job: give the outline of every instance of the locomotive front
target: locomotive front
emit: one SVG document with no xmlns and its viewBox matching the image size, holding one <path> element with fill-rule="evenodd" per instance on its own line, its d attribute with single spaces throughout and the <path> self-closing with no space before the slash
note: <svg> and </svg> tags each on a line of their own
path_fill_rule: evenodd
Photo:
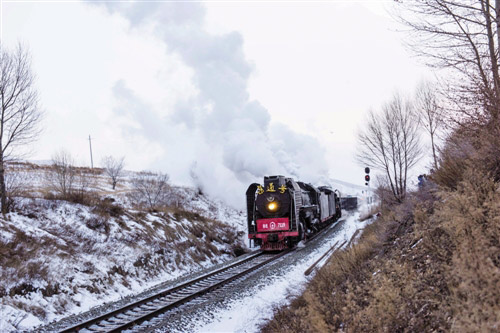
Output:
<svg viewBox="0 0 500 333">
<path fill-rule="evenodd" d="M 264 177 L 264 186 L 256 183 L 250 185 L 246 193 L 247 198 L 248 236 L 251 242 L 265 250 L 280 250 L 293 247 L 302 240 L 318 232 L 341 217 L 340 193 L 327 186 L 316 187 L 302 182 L 296 182 L 291 178 L 281 176 Z"/>
<path fill-rule="evenodd" d="M 255 245 L 260 245 L 263 250 L 281 250 L 291 246 L 296 242 L 299 237 L 299 232 L 296 221 L 296 215 L 294 209 L 294 194 L 298 187 L 293 181 L 282 176 L 271 176 L 264 178 L 264 185 L 256 184 L 252 184 L 247 191 L 247 204 L 249 235 L 249 239 L 253 240 Z"/>
</svg>

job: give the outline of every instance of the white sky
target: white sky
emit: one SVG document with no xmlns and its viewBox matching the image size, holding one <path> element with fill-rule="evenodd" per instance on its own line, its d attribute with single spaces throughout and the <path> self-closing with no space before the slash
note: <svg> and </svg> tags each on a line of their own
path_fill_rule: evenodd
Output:
<svg viewBox="0 0 500 333">
<path fill-rule="evenodd" d="M 397 90 L 412 93 L 415 87 L 428 73 L 401 45 L 404 34 L 395 32 L 396 27 L 386 10 L 394 1 L 266 2 L 213 2 L 180 4 L 174 12 L 168 3 L 141 3 L 117 9 L 108 3 L 89 4 L 75 1 L 1 1 L 1 39 L 4 46 L 13 47 L 19 41 L 30 47 L 45 117 L 43 134 L 36 143 L 32 159 L 47 160 L 60 148 L 68 149 L 81 164 L 89 164 L 88 134 L 93 137 L 94 165 L 105 155 L 125 156 L 128 169 L 156 169 L 169 173 L 174 183 L 190 183 L 189 170 L 194 168 L 199 177 L 212 179 L 202 185 L 218 193 L 224 190 L 240 191 L 260 173 L 282 173 L 295 170 L 306 181 L 318 181 L 311 174 L 327 170 L 331 177 L 362 185 L 363 168 L 354 161 L 356 133 L 369 109 L 379 107 Z M 243 113 L 237 116 L 231 114 L 233 105 L 240 105 Z M 254 100 L 261 104 L 246 113 L 248 103 Z M 307 157 L 301 155 L 304 150 L 310 150 Z M 323 149 L 315 147 L 319 141 Z M 242 184 L 232 186 L 236 180 Z"/>
</svg>

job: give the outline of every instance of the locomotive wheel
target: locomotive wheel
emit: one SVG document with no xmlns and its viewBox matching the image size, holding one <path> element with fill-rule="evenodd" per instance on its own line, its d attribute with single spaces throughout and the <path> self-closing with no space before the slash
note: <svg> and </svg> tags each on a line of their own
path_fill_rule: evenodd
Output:
<svg viewBox="0 0 500 333">
<path fill-rule="evenodd" d="M 304 228 L 303 223 L 300 223 L 299 226 L 299 242 L 304 239 L 305 239 Z"/>
</svg>

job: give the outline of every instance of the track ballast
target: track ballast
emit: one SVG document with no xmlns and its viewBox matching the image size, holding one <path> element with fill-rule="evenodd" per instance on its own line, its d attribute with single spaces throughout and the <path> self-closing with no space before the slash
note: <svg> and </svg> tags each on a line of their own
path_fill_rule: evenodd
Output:
<svg viewBox="0 0 500 333">
<path fill-rule="evenodd" d="M 160 315 L 173 310 L 201 296 L 209 293 L 243 276 L 248 274 L 269 263 L 289 253 L 291 251 L 284 251 L 278 254 L 259 252 L 243 260 L 172 288 L 166 290 L 146 298 L 92 319 L 62 330 L 61 332 L 119 332 L 128 329 L 132 329 L 135 325 L 140 325 Z"/>
</svg>

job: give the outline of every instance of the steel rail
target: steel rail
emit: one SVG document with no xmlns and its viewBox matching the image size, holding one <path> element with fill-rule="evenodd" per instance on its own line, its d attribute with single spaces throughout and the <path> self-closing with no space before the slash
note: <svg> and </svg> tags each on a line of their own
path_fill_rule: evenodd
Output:
<svg viewBox="0 0 500 333">
<path fill-rule="evenodd" d="M 339 242 L 340 241 L 336 241 L 325 253 L 308 268 L 304 273 L 304 275 L 308 276 L 319 262 L 331 251 L 334 251 L 335 249 L 335 248 Z"/>
<path fill-rule="evenodd" d="M 155 310 L 120 326 L 113 328 L 106 332 L 120 332 L 127 329 L 133 328 L 133 327 L 156 317 L 161 314 L 176 308 L 196 298 L 208 293 L 245 275 L 293 251 L 295 249 L 287 249 L 267 260 L 219 282 L 213 285 L 198 291 L 187 296 Z M 306 240 L 306 244 L 308 243 L 317 237 L 325 233 L 332 228 L 334 228 L 341 220 L 339 219 L 333 223 L 327 226 Z M 345 241 L 341 246 L 345 244 Z"/>
<path fill-rule="evenodd" d="M 339 241 L 338 241 L 330 248 L 316 261 L 304 272 L 304 275 L 308 276 L 311 273 L 321 260 L 323 260 L 327 255 L 331 253 L 331 255 L 336 252 L 344 246 L 347 242 L 348 241 L 345 241 L 342 243 L 337 247 L 336 247 Z"/>
<path fill-rule="evenodd" d="M 198 297 L 208 293 L 219 288 L 224 285 L 229 283 L 277 259 L 291 252 L 293 250 L 286 250 L 269 259 L 232 276 L 217 283 L 187 296 L 172 303 L 152 311 L 144 315 L 118 327 L 113 328 L 106 332 L 120 332 L 124 330 L 140 324 L 146 321 L 154 318 L 165 312 L 169 311 L 182 305 Z"/>
<path fill-rule="evenodd" d="M 283 256 L 294 250 L 288 249 L 263 262 L 242 271 L 210 286 L 181 298 L 165 306 L 152 310 L 146 314 L 123 324 L 107 322 L 107 326 L 116 325 L 121 325 L 107 330 L 105 322 L 109 319 L 116 318 L 122 314 L 126 316 L 125 312 L 134 312 L 133 309 L 145 312 L 139 308 L 148 303 L 155 301 L 181 290 L 186 289 L 202 281 L 223 273 L 236 267 L 241 266 L 266 253 L 261 250 L 245 259 L 237 262 L 176 286 L 114 310 L 62 330 L 59 332 L 77 332 L 83 329 L 91 330 L 91 327 L 95 325 L 106 332 L 118 332 L 153 318 L 162 313 L 188 302 L 193 299 L 209 292 L 235 280 L 242 276 L 247 274 L 262 266 Z M 340 219 L 332 223 L 305 240 L 306 244 L 337 225 Z"/>
<path fill-rule="evenodd" d="M 264 254 L 262 251 L 258 251 L 258 252 L 242 260 L 209 273 L 183 283 L 171 288 L 164 290 L 161 292 L 153 295 L 106 313 L 97 317 L 85 321 L 60 331 L 60 333 L 73 332 L 77 332 L 82 329 L 87 328 L 93 325 L 106 320 L 110 318 L 115 317 L 120 314 L 141 306 L 156 299 L 166 296 L 179 290 L 184 289 L 201 281 L 222 273 L 235 267 L 240 266 Z"/>
</svg>

